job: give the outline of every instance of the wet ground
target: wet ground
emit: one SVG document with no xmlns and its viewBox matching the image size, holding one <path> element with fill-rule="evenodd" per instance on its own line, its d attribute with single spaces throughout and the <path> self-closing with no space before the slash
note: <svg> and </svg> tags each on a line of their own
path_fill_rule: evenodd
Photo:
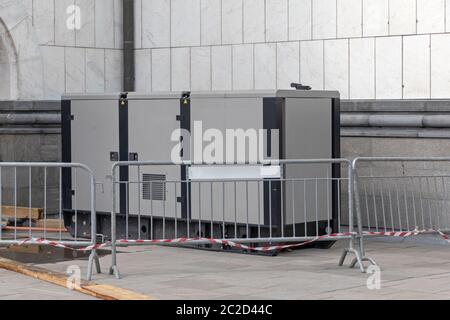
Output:
<svg viewBox="0 0 450 320">
<path fill-rule="evenodd" d="M 0 257 L 23 263 L 44 264 L 61 262 L 66 261 L 79 260 L 83 261 L 89 259 L 89 252 L 72 251 L 74 250 L 38 245 L 26 245 L 24 246 L 13 246 L 6 248 L 0 248 Z M 110 254 L 110 250 L 97 250 L 98 255 L 101 257 Z"/>
<path fill-rule="evenodd" d="M 89 257 L 89 252 L 84 252 L 67 249 L 53 247 L 41 245 L 27 244 L 18 246 L 0 247 L 0 257 L 23 263 L 44 264 L 75 260 L 87 260 Z M 12 231 L 3 231 L 2 238 L 12 240 L 14 239 L 25 240 L 31 236 L 26 232 L 19 232 L 15 233 Z M 74 240 L 69 233 L 50 233 L 50 232 L 45 235 L 50 239 Z M 40 232 L 32 232 L 31 237 L 39 239 L 44 237 L 44 233 Z M 101 257 L 110 254 L 110 250 L 97 250 L 98 255 Z"/>
</svg>

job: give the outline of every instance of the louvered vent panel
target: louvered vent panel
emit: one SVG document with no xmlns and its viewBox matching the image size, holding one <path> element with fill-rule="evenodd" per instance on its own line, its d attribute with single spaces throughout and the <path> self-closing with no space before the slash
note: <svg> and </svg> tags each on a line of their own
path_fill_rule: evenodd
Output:
<svg viewBox="0 0 450 320">
<path fill-rule="evenodd" d="M 154 174 L 143 174 L 142 179 L 143 183 L 142 194 L 142 199 L 145 200 L 166 201 L 166 175 Z"/>
</svg>

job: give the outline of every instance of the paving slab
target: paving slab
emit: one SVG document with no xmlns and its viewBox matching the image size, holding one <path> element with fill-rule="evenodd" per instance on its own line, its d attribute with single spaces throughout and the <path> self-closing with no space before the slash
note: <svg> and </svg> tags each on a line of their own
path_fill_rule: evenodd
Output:
<svg viewBox="0 0 450 320">
<path fill-rule="evenodd" d="M 110 263 L 110 256 L 101 257 L 101 262 L 104 273 L 94 275 L 94 282 L 99 283 L 110 284 L 162 299 L 329 299 L 450 299 L 450 246 L 435 242 L 401 241 L 371 239 L 366 241 L 367 254 L 375 259 L 381 266 L 381 289 L 370 290 L 367 286 L 369 274 L 363 274 L 357 268 L 353 269 L 337 266 L 338 259 L 347 242 L 341 241 L 330 249 L 307 249 L 281 253 L 276 257 L 208 251 L 171 247 L 153 246 L 120 248 L 118 256 L 119 267 L 123 278 L 118 280 L 106 273 Z M 76 260 L 41 265 L 39 266 L 63 273 L 69 265 L 78 265 L 85 272 L 86 261 Z"/>
<path fill-rule="evenodd" d="M 0 300 L 95 300 L 95 298 L 61 287 L 13 272 L 0 269 Z"/>
</svg>

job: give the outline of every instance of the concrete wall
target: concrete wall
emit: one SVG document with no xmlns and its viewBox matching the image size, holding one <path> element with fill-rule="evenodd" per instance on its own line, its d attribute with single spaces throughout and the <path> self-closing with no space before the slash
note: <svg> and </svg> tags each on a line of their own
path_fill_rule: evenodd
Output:
<svg viewBox="0 0 450 320">
<path fill-rule="evenodd" d="M 59 134 L 12 134 L 10 135 L 2 135 L 0 139 L 0 162 L 6 161 L 15 162 L 56 162 L 60 160 L 60 147 L 61 143 Z M 48 213 L 53 213 L 57 211 L 59 198 L 59 171 L 56 169 L 48 169 L 46 182 L 47 192 L 46 191 Z M 31 206 L 37 208 L 44 208 L 44 168 L 32 169 L 31 176 Z M 16 188 L 17 206 L 29 207 L 29 191 L 30 189 L 28 168 L 18 168 L 17 172 Z M 10 168 L 2 168 L 2 205 L 14 205 L 15 201 L 15 196 L 14 192 L 15 188 L 14 170 Z"/>
<path fill-rule="evenodd" d="M 450 139 L 431 139 L 409 138 L 400 138 L 362 137 L 345 137 L 342 141 L 342 153 L 344 158 L 352 158 L 360 156 L 369 157 L 384 157 L 388 156 L 397 157 L 448 157 L 450 148 Z"/>
<path fill-rule="evenodd" d="M 450 183 L 449 175 L 450 165 L 448 161 L 439 162 L 421 161 L 414 162 L 371 162 L 361 163 L 358 167 L 358 174 L 363 177 L 370 177 L 374 176 L 379 178 L 359 178 L 359 193 L 362 222 L 364 226 L 378 231 L 395 228 L 401 228 L 405 230 L 412 230 L 416 227 L 420 230 L 448 230 L 450 223 L 448 216 L 450 205 L 448 194 Z M 345 157 L 366 156 L 382 156 L 427 157 L 434 156 L 449 157 L 450 140 L 446 139 L 378 138 L 369 137 L 359 138 L 347 137 L 343 141 L 343 148 Z M 345 207 L 347 206 L 347 201 L 343 200 Z M 379 177 L 390 177 L 381 179 Z"/>
<path fill-rule="evenodd" d="M 450 97 L 450 65 L 446 62 L 450 52 L 450 18 L 450 0 L 136 0 L 136 71 L 137 91 L 228 90 L 287 88 L 292 81 L 311 85 L 316 89 L 340 90 L 343 99 L 430 99 Z M 0 70 L 12 69 L 1 74 L 5 89 L 10 82 L 9 97 L 0 90 L 1 99 L 59 99 L 61 92 L 103 92 L 120 91 L 122 87 L 122 0 L 0 0 Z M 71 4 L 80 7 L 81 30 L 69 30 L 66 25 L 71 14 L 66 11 Z"/>
<path fill-rule="evenodd" d="M 0 71 L 8 65 L 15 68 L 10 77 L 2 76 L 2 85 L 7 86 L 10 82 L 12 87 L 9 96 L 2 93 L 0 99 L 60 99 L 62 92 L 109 92 L 122 90 L 122 0 L 112 0 L 0 0 L 0 51 L 10 59 L 0 58 Z M 67 21 L 71 16 L 71 12 L 66 12 L 70 5 L 77 5 L 81 10 L 81 30 L 70 30 L 67 26 Z M 11 44 L 2 46 L 2 42 Z"/>
<path fill-rule="evenodd" d="M 61 160 L 60 111 L 60 101 L 0 101 L 0 162 L 57 162 Z M 28 168 L 18 168 L 16 174 L 17 180 L 14 179 L 14 170 L 10 168 L 1 168 L 2 205 L 14 205 L 16 196 L 18 205 L 28 207 L 29 203 L 30 178 Z M 47 205 L 48 213 L 56 212 L 59 205 L 59 169 L 48 169 L 46 182 L 47 186 Z M 44 208 L 44 170 L 35 168 L 31 172 L 31 206 L 40 208 Z"/>
<path fill-rule="evenodd" d="M 157 0 L 136 0 L 136 49 L 137 59 L 136 78 L 138 91 L 185 90 L 230 90 L 287 88 L 292 81 L 311 85 L 316 89 L 338 89 L 344 99 L 389 99 L 450 98 L 450 65 L 446 62 L 450 52 L 450 23 L 450 0 Z"/>
</svg>

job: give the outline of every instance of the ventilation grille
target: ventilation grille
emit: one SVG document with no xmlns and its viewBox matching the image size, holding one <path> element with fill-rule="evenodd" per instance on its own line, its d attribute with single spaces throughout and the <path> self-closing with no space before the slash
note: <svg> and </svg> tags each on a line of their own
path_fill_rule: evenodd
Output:
<svg viewBox="0 0 450 320">
<path fill-rule="evenodd" d="M 142 181 L 143 181 L 142 196 L 143 200 L 147 200 L 166 201 L 166 175 L 154 174 L 143 174 Z"/>
</svg>

